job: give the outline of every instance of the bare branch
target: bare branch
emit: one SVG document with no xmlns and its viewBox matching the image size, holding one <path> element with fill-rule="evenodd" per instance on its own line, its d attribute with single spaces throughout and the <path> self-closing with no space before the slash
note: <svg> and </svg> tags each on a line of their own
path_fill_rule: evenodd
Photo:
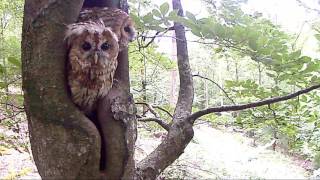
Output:
<svg viewBox="0 0 320 180">
<path fill-rule="evenodd" d="M 156 117 L 159 117 L 159 114 L 154 110 L 153 106 L 147 103 L 142 102 L 136 103 L 135 104 L 139 105 L 143 105 L 147 106 L 148 110 Z"/>
<path fill-rule="evenodd" d="M 202 76 L 198 74 L 192 76 L 194 77 L 198 77 L 209 81 L 216 85 L 226 96 L 234 105 L 236 104 L 232 98 L 230 98 L 230 96 L 228 94 L 219 84 L 212 80 L 206 77 Z"/>
<path fill-rule="evenodd" d="M 10 115 L 6 116 L 5 114 L 4 117 L 0 119 L 0 123 L 1 122 L 4 120 L 8 119 L 12 119 L 19 115 L 19 114 L 25 112 L 23 111 L 18 111 Z"/>
<path fill-rule="evenodd" d="M 165 112 L 166 114 L 172 118 L 173 118 L 173 115 L 167 110 L 159 106 L 153 105 L 152 106 L 152 107 L 160 110 Z"/>
<path fill-rule="evenodd" d="M 301 6 L 308 10 L 316 12 L 318 14 L 320 14 L 320 10 L 315 8 L 313 8 L 309 6 L 305 3 L 300 0 L 296 0 L 300 6 Z"/>
<path fill-rule="evenodd" d="M 140 46 L 139 49 L 142 48 L 146 48 L 152 43 L 153 43 L 156 37 L 160 37 L 167 33 L 168 31 L 173 30 L 175 29 L 172 27 L 168 27 L 170 28 L 166 28 L 166 30 L 161 33 L 160 31 L 157 31 L 154 36 L 150 37 L 144 36 L 140 36 L 144 39 L 149 38 L 151 38 L 151 40 L 143 46 Z"/>
<path fill-rule="evenodd" d="M 157 114 L 153 108 L 159 109 L 160 110 L 166 113 L 168 113 L 166 114 L 172 118 L 173 118 L 173 115 L 167 110 L 159 106 L 155 105 L 151 105 L 147 103 L 143 102 L 139 102 L 134 104 L 141 105 L 145 105 L 150 109 L 151 113 L 156 114 Z M 155 116 L 158 117 L 160 116 Z M 156 113 L 153 113 L 154 112 Z"/>
<path fill-rule="evenodd" d="M 21 110 L 24 110 L 24 107 L 17 106 L 13 104 L 9 103 L 0 103 L 2 105 L 10 106 L 10 107 Z"/>
<path fill-rule="evenodd" d="M 160 31 L 157 31 L 153 37 L 151 37 L 151 40 L 143 46 L 139 47 L 140 48 L 147 48 L 150 44 L 154 42 L 155 38 L 160 34 Z"/>
<path fill-rule="evenodd" d="M 191 123 L 194 123 L 195 120 L 200 117 L 211 113 L 218 112 L 237 111 L 252 108 L 266 105 L 276 103 L 282 101 L 288 100 L 298 96 L 302 94 L 304 94 L 316 89 L 320 88 L 320 84 L 318 84 L 302 90 L 296 92 L 288 95 L 272 98 L 264 100 L 246 104 L 240 105 L 225 106 L 208 108 L 194 113 L 187 118 Z"/>
<path fill-rule="evenodd" d="M 169 131 L 170 126 L 163 120 L 159 118 L 145 117 L 143 118 L 139 118 L 136 120 L 143 122 L 155 122 L 161 126 L 163 128 L 168 131 Z"/>
</svg>

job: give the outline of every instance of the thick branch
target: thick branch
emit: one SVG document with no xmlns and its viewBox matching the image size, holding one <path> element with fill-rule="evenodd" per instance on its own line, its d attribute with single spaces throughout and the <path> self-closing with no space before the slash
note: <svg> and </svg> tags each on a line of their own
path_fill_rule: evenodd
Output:
<svg viewBox="0 0 320 180">
<path fill-rule="evenodd" d="M 137 173 L 138 177 L 142 179 L 154 179 L 167 167 L 171 164 L 183 153 L 185 148 L 192 138 L 194 134 L 192 124 L 186 120 L 186 119 L 191 113 L 194 94 L 193 83 L 189 61 L 187 45 L 185 33 L 185 29 L 183 25 L 175 22 L 174 25 L 175 32 L 177 39 L 176 38 L 177 50 L 177 58 L 180 81 L 180 86 L 178 99 L 176 107 L 174 112 L 172 125 L 170 127 L 167 136 L 157 148 L 138 164 Z M 178 10 L 178 15 L 183 17 L 183 11 L 182 6 L 180 0 L 172 0 L 173 8 L 174 9 Z"/>
<path fill-rule="evenodd" d="M 142 118 L 138 118 L 137 120 L 143 122 L 155 122 L 165 129 L 165 130 L 169 131 L 170 126 L 163 120 L 158 118 L 146 117 Z"/>
<path fill-rule="evenodd" d="M 304 94 L 316 89 L 320 88 L 320 83 L 319 85 L 315 85 L 310 87 L 296 92 L 288 95 L 284 96 L 277 97 L 264 100 L 246 104 L 240 105 L 225 106 L 217 107 L 210 108 L 199 111 L 194 113 L 188 117 L 188 119 L 192 124 L 198 118 L 205 115 L 216 112 L 236 111 L 252 108 L 262 106 L 271 104 L 287 100 L 294 98 L 302 94 Z"/>
<path fill-rule="evenodd" d="M 188 116 L 191 112 L 193 101 L 194 96 L 193 81 L 191 70 L 189 62 L 188 50 L 187 45 L 185 31 L 185 27 L 180 23 L 174 22 L 174 26 L 176 38 L 177 52 L 177 59 L 179 74 L 180 83 L 178 100 L 174 114 L 174 121 L 183 119 Z M 183 9 L 180 0 L 172 0 L 173 8 L 173 9 L 178 10 L 178 15 L 180 16 L 184 16 L 183 13 Z"/>
</svg>

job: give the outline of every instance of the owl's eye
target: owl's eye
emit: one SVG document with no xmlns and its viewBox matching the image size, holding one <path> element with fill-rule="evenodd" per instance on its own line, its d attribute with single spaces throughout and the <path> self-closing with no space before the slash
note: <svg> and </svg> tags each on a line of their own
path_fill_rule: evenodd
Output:
<svg viewBox="0 0 320 180">
<path fill-rule="evenodd" d="M 128 33 L 132 32 L 131 31 L 130 27 L 129 26 L 125 26 L 127 27 L 124 27 L 124 31 Z"/>
<path fill-rule="evenodd" d="M 82 45 L 82 49 L 85 51 L 89 51 L 91 48 L 91 44 L 87 42 L 84 42 Z"/>
<path fill-rule="evenodd" d="M 111 46 L 111 45 L 106 42 L 101 45 L 101 49 L 104 51 L 108 50 Z"/>
</svg>

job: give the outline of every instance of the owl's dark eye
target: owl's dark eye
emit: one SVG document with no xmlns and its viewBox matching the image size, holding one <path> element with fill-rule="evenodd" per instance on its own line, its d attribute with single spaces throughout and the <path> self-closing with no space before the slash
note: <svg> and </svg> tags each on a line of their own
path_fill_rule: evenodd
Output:
<svg viewBox="0 0 320 180">
<path fill-rule="evenodd" d="M 85 51 L 89 51 L 91 48 L 91 44 L 87 42 L 84 42 L 82 45 L 82 49 Z"/>
<path fill-rule="evenodd" d="M 101 45 L 101 50 L 105 51 L 109 49 L 111 46 L 111 45 L 106 42 Z"/>
<path fill-rule="evenodd" d="M 131 31 L 130 27 L 129 26 L 125 26 L 127 27 L 124 27 L 124 31 L 128 33 L 132 32 Z"/>
</svg>

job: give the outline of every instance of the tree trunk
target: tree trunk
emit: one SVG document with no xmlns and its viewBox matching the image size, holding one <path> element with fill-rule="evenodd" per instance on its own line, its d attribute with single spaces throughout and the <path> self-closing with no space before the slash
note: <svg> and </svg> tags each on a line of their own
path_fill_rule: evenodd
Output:
<svg viewBox="0 0 320 180">
<path fill-rule="evenodd" d="M 36 165 L 40 174 L 43 179 L 63 179 L 98 178 L 99 170 L 100 146 L 100 137 L 93 123 L 84 116 L 73 104 L 69 99 L 67 93 L 65 73 L 65 58 L 67 53 L 63 42 L 66 25 L 76 21 L 83 2 L 82 0 L 67 1 L 59 0 L 54 1 L 48 0 L 34 1 L 30 0 L 26 0 L 23 26 L 22 47 L 22 64 L 23 86 L 25 101 L 25 108 L 28 120 L 31 146 Z"/>
<path fill-rule="evenodd" d="M 40 174 L 43 179 L 96 179 L 100 178 L 115 179 L 129 179 L 134 177 L 134 164 L 133 157 L 136 129 L 133 101 L 129 92 L 128 56 L 126 50 L 121 52 L 118 57 L 119 63 L 115 76 L 117 83 L 113 88 L 108 96 L 99 102 L 98 116 L 100 135 L 95 125 L 78 110 L 70 100 L 67 89 L 65 74 L 66 57 L 67 51 L 63 42 L 66 25 L 75 22 L 82 6 L 83 0 L 66 1 L 60 0 L 26 0 L 23 28 L 22 47 L 22 64 L 23 85 L 25 100 L 25 107 L 28 120 L 31 146 L 36 165 Z M 94 4 L 120 7 L 127 10 L 126 0 L 102 0 L 100 1 L 86 1 L 85 6 L 99 6 Z M 104 156 L 101 160 L 102 164 L 106 164 L 106 176 L 100 176 L 100 157 L 101 143 Z"/>
</svg>

